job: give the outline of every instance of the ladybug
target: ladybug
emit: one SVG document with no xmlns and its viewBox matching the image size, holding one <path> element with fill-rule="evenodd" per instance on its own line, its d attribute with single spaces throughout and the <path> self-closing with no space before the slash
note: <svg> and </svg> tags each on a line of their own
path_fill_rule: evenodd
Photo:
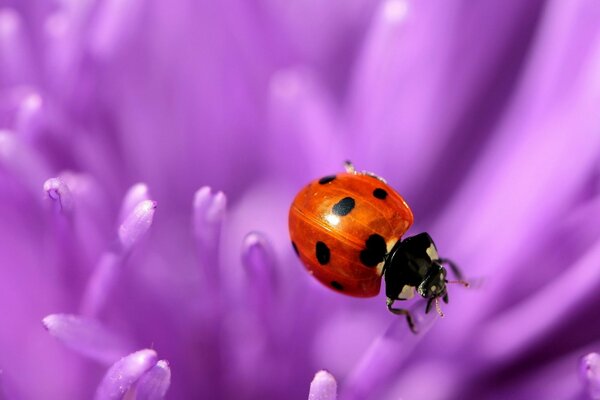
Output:
<svg viewBox="0 0 600 400">
<path fill-rule="evenodd" d="M 400 240 L 413 223 L 413 214 L 404 199 L 381 178 L 371 173 L 356 171 L 350 162 L 346 162 L 346 172 L 328 176 L 312 181 L 296 195 L 289 212 L 289 230 L 293 248 L 310 274 L 323 284 L 343 294 L 358 297 L 373 297 L 379 293 L 382 277 L 386 280 L 386 306 L 391 313 L 406 316 L 410 329 L 416 333 L 414 321 L 409 310 L 392 306 L 398 300 L 412 299 L 415 289 L 421 297 L 428 299 L 426 313 L 430 311 L 433 301 L 439 314 L 443 316 L 439 304 L 439 298 L 448 303 L 447 283 L 458 283 L 468 286 L 456 265 L 447 259 L 440 258 L 432 238 L 425 232 Z M 444 265 L 448 265 L 458 280 L 449 282 Z"/>
</svg>

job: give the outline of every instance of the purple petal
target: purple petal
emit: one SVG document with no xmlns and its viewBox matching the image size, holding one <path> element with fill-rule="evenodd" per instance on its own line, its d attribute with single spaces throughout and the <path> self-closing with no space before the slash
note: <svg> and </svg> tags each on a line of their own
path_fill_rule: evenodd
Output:
<svg viewBox="0 0 600 400">
<path fill-rule="evenodd" d="M 212 193 L 210 187 L 205 186 L 201 188 L 195 193 L 193 206 L 194 212 L 194 229 L 197 239 L 204 243 L 218 241 L 218 237 L 220 233 L 220 225 L 224 217 L 226 206 L 226 197 L 222 192 Z"/>
<path fill-rule="evenodd" d="M 127 192 L 123 199 L 119 219 L 119 223 L 123 223 L 127 217 L 134 211 L 136 206 L 143 201 L 150 199 L 147 185 L 144 183 L 137 183 L 130 188 Z"/>
<path fill-rule="evenodd" d="M 33 193 L 39 193 L 39 189 L 49 174 L 47 173 L 48 167 L 39 154 L 25 143 L 11 131 L 0 129 L 0 167 L 5 168 L 18 180 Z"/>
<path fill-rule="evenodd" d="M 144 200 L 136 205 L 134 208 L 124 220 L 123 223 L 119 226 L 118 235 L 124 250 L 127 251 L 142 238 L 149 229 L 152 223 L 156 208 L 156 202 L 149 200 Z"/>
<path fill-rule="evenodd" d="M 21 102 L 16 119 L 16 124 L 17 130 L 28 142 L 34 140 L 36 135 L 40 133 L 40 124 L 43 117 L 43 100 L 39 93 L 33 92 L 27 95 Z"/>
<path fill-rule="evenodd" d="M 343 388 L 342 397 L 346 399 L 353 399 L 376 398 L 377 389 L 386 387 L 390 380 L 395 379 L 398 370 L 421 340 L 431 328 L 437 318 L 437 314 L 434 309 L 425 315 L 425 301 L 420 299 L 408 307 L 412 314 L 419 334 L 414 334 L 409 328 L 405 318 L 400 317 L 393 321 L 385 332 L 373 342 L 362 359 L 357 364 L 348 377 Z"/>
<path fill-rule="evenodd" d="M 225 215 L 227 201 L 226 197 L 222 192 L 212 193 L 210 187 L 204 186 L 195 193 L 193 205 L 193 227 L 200 260 L 210 280 L 217 279 L 215 274 L 219 272 L 215 266 L 218 261 L 218 249 L 220 241 L 223 220 Z"/>
<path fill-rule="evenodd" d="M 31 77 L 31 57 L 26 39 L 23 22 L 20 15 L 14 9 L 8 8 L 0 8 L 0 74 L 3 84 L 20 84 L 28 81 Z"/>
<path fill-rule="evenodd" d="M 156 364 L 157 360 L 157 355 L 155 351 L 150 349 L 144 349 L 131 354 L 117 361 L 107 372 L 97 389 L 95 397 L 96 400 L 117 400 L 121 398 L 142 375 Z"/>
<path fill-rule="evenodd" d="M 580 366 L 580 372 L 583 379 L 586 390 L 590 398 L 596 400 L 600 399 L 600 354 L 594 352 L 588 354 L 581 359 Z"/>
<path fill-rule="evenodd" d="M 64 181 L 59 177 L 57 178 L 49 178 L 44 184 L 44 190 L 46 194 L 46 198 L 51 201 L 56 212 L 63 213 L 69 213 L 72 211 L 74 202 L 72 193 L 70 189 Z"/>
<path fill-rule="evenodd" d="M 59 340 L 66 346 L 80 354 L 104 364 L 110 365 L 127 353 L 128 347 L 122 338 L 106 329 L 102 324 L 95 320 L 74 315 L 64 314 L 53 314 L 44 318 L 42 322 L 50 334 Z"/>
<path fill-rule="evenodd" d="M 251 278 L 254 281 L 260 286 L 260 290 L 266 290 L 272 292 L 274 288 L 274 281 L 273 270 L 275 261 L 273 251 L 269 242 L 264 234 L 257 232 L 250 232 L 244 239 L 242 250 L 242 260 L 243 264 Z"/>
<path fill-rule="evenodd" d="M 269 124 L 269 134 L 266 160 L 269 168 L 290 179 L 306 180 L 307 176 L 323 174 L 323 168 L 340 169 L 346 153 L 345 143 L 340 136 L 340 121 L 336 118 L 339 114 L 327 90 L 321 86 L 314 74 L 302 69 L 290 69 L 276 72 L 270 81 Z M 295 149 L 292 154 L 287 150 L 291 148 Z"/>
<path fill-rule="evenodd" d="M 242 250 L 242 262 L 249 277 L 249 284 L 250 296 L 255 303 L 253 309 L 262 314 L 263 321 L 273 314 L 271 310 L 275 288 L 274 263 L 275 263 L 273 250 L 267 238 L 262 233 L 250 232 L 244 239 Z"/>
<path fill-rule="evenodd" d="M 145 2 L 144 0 L 130 0 L 126 1 L 114 0 L 103 1 L 99 7 L 98 14 L 92 31 L 90 47 L 94 55 L 99 59 L 103 60 L 115 55 L 118 50 L 130 37 L 138 25 L 136 21 L 141 15 L 141 8 Z"/>
<path fill-rule="evenodd" d="M 11 379 L 9 379 L 4 371 L 0 369 L 0 400 L 13 400 L 20 399 L 23 398 L 16 393 L 18 393 L 14 383 Z"/>
<path fill-rule="evenodd" d="M 164 398 L 169 388 L 171 381 L 171 371 L 168 362 L 165 360 L 160 360 L 151 369 L 144 373 L 137 384 L 136 396 L 136 400 L 160 400 Z"/>
<path fill-rule="evenodd" d="M 337 400 L 337 383 L 334 376 L 327 371 L 323 370 L 316 373 L 310 385 L 309 400 Z"/>
<path fill-rule="evenodd" d="M 597 243 L 576 263 L 545 287 L 537 292 L 530 295 L 528 299 L 517 306 L 492 320 L 482 331 L 482 353 L 493 358 L 506 358 L 516 356 L 543 338 L 549 336 L 551 332 L 560 330 L 564 325 L 564 321 L 572 315 L 574 310 L 581 309 L 596 298 L 597 289 L 600 284 L 600 270 L 597 262 L 600 258 L 600 243 Z M 569 293 L 569 296 L 561 296 L 561 302 L 552 301 L 556 298 L 557 293 Z M 546 309 L 548 304 L 553 304 L 552 312 L 539 312 Z M 515 330 L 516 325 L 521 329 Z"/>
<path fill-rule="evenodd" d="M 84 292 L 80 308 L 82 314 L 88 316 L 95 316 L 101 311 L 110 295 L 119 277 L 121 268 L 123 263 L 123 257 L 109 252 L 103 255 L 88 282 L 88 284 Z"/>
</svg>

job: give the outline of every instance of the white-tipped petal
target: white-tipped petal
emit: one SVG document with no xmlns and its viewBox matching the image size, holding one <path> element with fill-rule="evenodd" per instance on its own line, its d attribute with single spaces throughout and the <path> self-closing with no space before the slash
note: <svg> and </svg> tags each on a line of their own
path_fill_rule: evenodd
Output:
<svg viewBox="0 0 600 400">
<path fill-rule="evenodd" d="M 72 193 L 67 184 L 59 177 L 57 178 L 51 178 L 45 181 L 43 186 L 45 194 L 45 198 L 49 200 L 53 205 L 54 209 L 58 212 L 67 213 L 72 211 L 74 202 Z"/>
<path fill-rule="evenodd" d="M 59 340 L 66 346 L 80 354 L 104 364 L 110 365 L 111 364 L 127 353 L 127 346 L 122 338 L 107 329 L 99 322 L 95 320 L 75 315 L 65 314 L 50 314 L 41 321 L 50 334 Z"/>
<path fill-rule="evenodd" d="M 322 370 L 316 373 L 310 385 L 310 390 L 308 400 L 337 400 L 337 383 L 335 378 L 332 374 L 324 370 Z"/>
<path fill-rule="evenodd" d="M 212 193 L 210 187 L 203 187 L 196 192 L 194 197 L 193 208 L 193 228 L 196 239 L 196 243 L 201 263 L 207 270 L 210 276 L 216 274 L 217 270 L 214 266 L 217 261 L 218 255 L 218 247 L 220 242 L 221 228 L 226 209 L 226 197 L 222 192 Z"/>
<path fill-rule="evenodd" d="M 118 232 L 119 239 L 125 250 L 128 250 L 142 238 L 149 229 L 152 223 L 156 208 L 156 202 L 149 200 L 144 200 L 136 205 L 120 226 Z"/>
<path fill-rule="evenodd" d="M 122 202 L 119 219 L 119 223 L 123 223 L 127 217 L 129 215 L 133 212 L 136 206 L 142 201 L 150 199 L 147 185 L 144 183 L 137 183 L 132 186 L 126 193 Z"/>
<path fill-rule="evenodd" d="M 600 398 L 600 354 L 594 352 L 588 354 L 581 359 L 580 366 L 580 372 L 583 379 L 586 391 L 590 399 L 599 400 Z"/>
<path fill-rule="evenodd" d="M 195 233 L 198 239 L 205 242 L 213 242 L 217 240 L 220 232 L 220 224 L 224 216 L 226 208 L 226 197 L 222 192 L 212 193 L 211 188 L 206 186 L 200 189 L 195 193 L 193 206 L 194 212 L 193 220 Z"/>
<path fill-rule="evenodd" d="M 97 389 L 95 397 L 96 400 L 120 400 L 123 396 L 142 375 L 156 364 L 157 360 L 157 355 L 155 351 L 150 349 L 144 349 L 128 355 L 122 358 L 110 367 Z"/>
</svg>

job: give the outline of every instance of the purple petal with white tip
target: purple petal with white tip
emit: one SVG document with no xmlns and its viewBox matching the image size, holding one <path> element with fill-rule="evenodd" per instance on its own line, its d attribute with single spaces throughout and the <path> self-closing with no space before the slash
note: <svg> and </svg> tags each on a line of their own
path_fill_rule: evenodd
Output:
<svg viewBox="0 0 600 400">
<path fill-rule="evenodd" d="M 137 384 L 136 394 L 137 394 L 136 400 L 160 400 L 164 398 L 169 388 L 171 381 L 171 371 L 168 362 L 165 360 L 160 360 L 151 369 L 144 373 Z"/>
<path fill-rule="evenodd" d="M 223 219 L 226 211 L 227 200 L 225 195 L 221 192 L 213 193 L 210 187 L 205 186 L 199 189 L 195 194 L 193 204 L 193 227 L 200 260 L 208 275 L 216 279 L 217 268 L 214 268 L 218 258 L 217 254 L 219 245 Z"/>
<path fill-rule="evenodd" d="M 156 208 L 156 202 L 149 200 L 144 200 L 136 205 L 135 207 L 124 220 L 120 226 L 118 232 L 119 239 L 125 251 L 129 250 L 135 244 L 144 236 L 149 229 L 152 223 Z"/>
<path fill-rule="evenodd" d="M 337 383 L 335 378 L 332 374 L 324 370 L 322 370 L 316 373 L 310 385 L 310 390 L 308 400 L 337 400 Z"/>
<path fill-rule="evenodd" d="M 136 206 L 143 201 L 150 199 L 147 185 L 144 183 L 137 183 L 130 188 L 125 195 L 122 204 L 119 219 L 120 223 L 123 223 L 127 217 L 129 215 L 134 211 Z"/>
<path fill-rule="evenodd" d="M 272 298 L 274 294 L 275 287 L 274 264 L 275 263 L 273 251 L 267 238 L 261 233 L 255 232 L 250 232 L 244 239 L 242 250 L 242 262 L 249 277 L 249 289 L 256 304 L 254 305 L 257 311 L 262 314 L 265 319 L 270 313 L 269 308 L 272 304 Z"/>
<path fill-rule="evenodd" d="M 66 346 L 80 354 L 104 364 L 110 365 L 128 352 L 128 347 L 123 339 L 106 328 L 99 321 L 75 315 L 65 314 L 53 314 L 44 318 L 42 322 L 50 334 L 59 340 Z"/>
<path fill-rule="evenodd" d="M 222 192 L 212 193 L 211 188 L 206 186 L 201 188 L 195 193 L 193 206 L 194 210 L 194 229 L 197 239 L 205 243 L 217 241 L 220 230 L 220 224 L 224 216 L 226 208 L 226 197 Z"/>
<path fill-rule="evenodd" d="M 580 372 L 583 379 L 586 391 L 590 398 L 596 400 L 600 399 L 600 354 L 594 352 L 588 354 L 581 359 L 580 366 Z"/>
<path fill-rule="evenodd" d="M 56 212 L 63 213 L 68 213 L 72 211 L 74 202 L 72 194 L 70 189 L 64 181 L 59 177 L 57 178 L 49 178 L 44 184 L 44 190 L 47 198 L 53 205 Z"/>
<path fill-rule="evenodd" d="M 242 250 L 242 261 L 248 273 L 255 279 L 261 282 L 265 289 L 273 285 L 273 274 L 274 258 L 273 250 L 268 240 L 265 235 L 259 232 L 250 232 L 244 239 Z"/>
<path fill-rule="evenodd" d="M 128 355 L 115 363 L 107 372 L 97 389 L 95 396 L 95 400 L 117 400 L 121 398 L 142 375 L 156 364 L 157 360 L 157 355 L 155 351 L 150 349 L 144 349 Z"/>
</svg>

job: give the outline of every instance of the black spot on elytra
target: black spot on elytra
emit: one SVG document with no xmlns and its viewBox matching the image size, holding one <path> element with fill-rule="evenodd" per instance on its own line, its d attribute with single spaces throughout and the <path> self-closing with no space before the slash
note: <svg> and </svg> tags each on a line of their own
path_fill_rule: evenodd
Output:
<svg viewBox="0 0 600 400">
<path fill-rule="evenodd" d="M 360 259 L 363 264 L 368 267 L 373 267 L 383 261 L 386 253 L 387 252 L 386 245 L 384 238 L 380 235 L 376 234 L 371 234 L 365 243 L 366 247 L 360 254 Z"/>
<path fill-rule="evenodd" d="M 344 216 L 350 213 L 355 206 L 355 201 L 353 198 L 349 197 L 345 197 L 333 206 L 332 211 L 335 215 L 342 216 Z"/>
<path fill-rule="evenodd" d="M 316 244 L 316 257 L 318 261 L 321 265 L 323 265 L 327 264 L 330 260 L 330 251 L 326 244 L 324 242 L 318 241 Z"/>
<path fill-rule="evenodd" d="M 373 191 L 373 196 L 379 199 L 383 199 L 382 200 L 386 198 L 388 194 L 384 189 L 378 188 Z"/>
<path fill-rule="evenodd" d="M 343 291 L 344 289 L 342 285 L 338 282 L 337 281 L 333 281 L 330 283 L 332 287 L 340 291 Z"/>
<path fill-rule="evenodd" d="M 317 182 L 322 185 L 330 182 L 337 178 L 336 177 L 335 175 L 330 175 L 332 176 L 326 176 L 322 178 Z"/>
<path fill-rule="evenodd" d="M 298 257 L 300 256 L 299 251 L 295 243 L 295 242 L 292 241 L 291 243 L 295 252 Z"/>
</svg>

